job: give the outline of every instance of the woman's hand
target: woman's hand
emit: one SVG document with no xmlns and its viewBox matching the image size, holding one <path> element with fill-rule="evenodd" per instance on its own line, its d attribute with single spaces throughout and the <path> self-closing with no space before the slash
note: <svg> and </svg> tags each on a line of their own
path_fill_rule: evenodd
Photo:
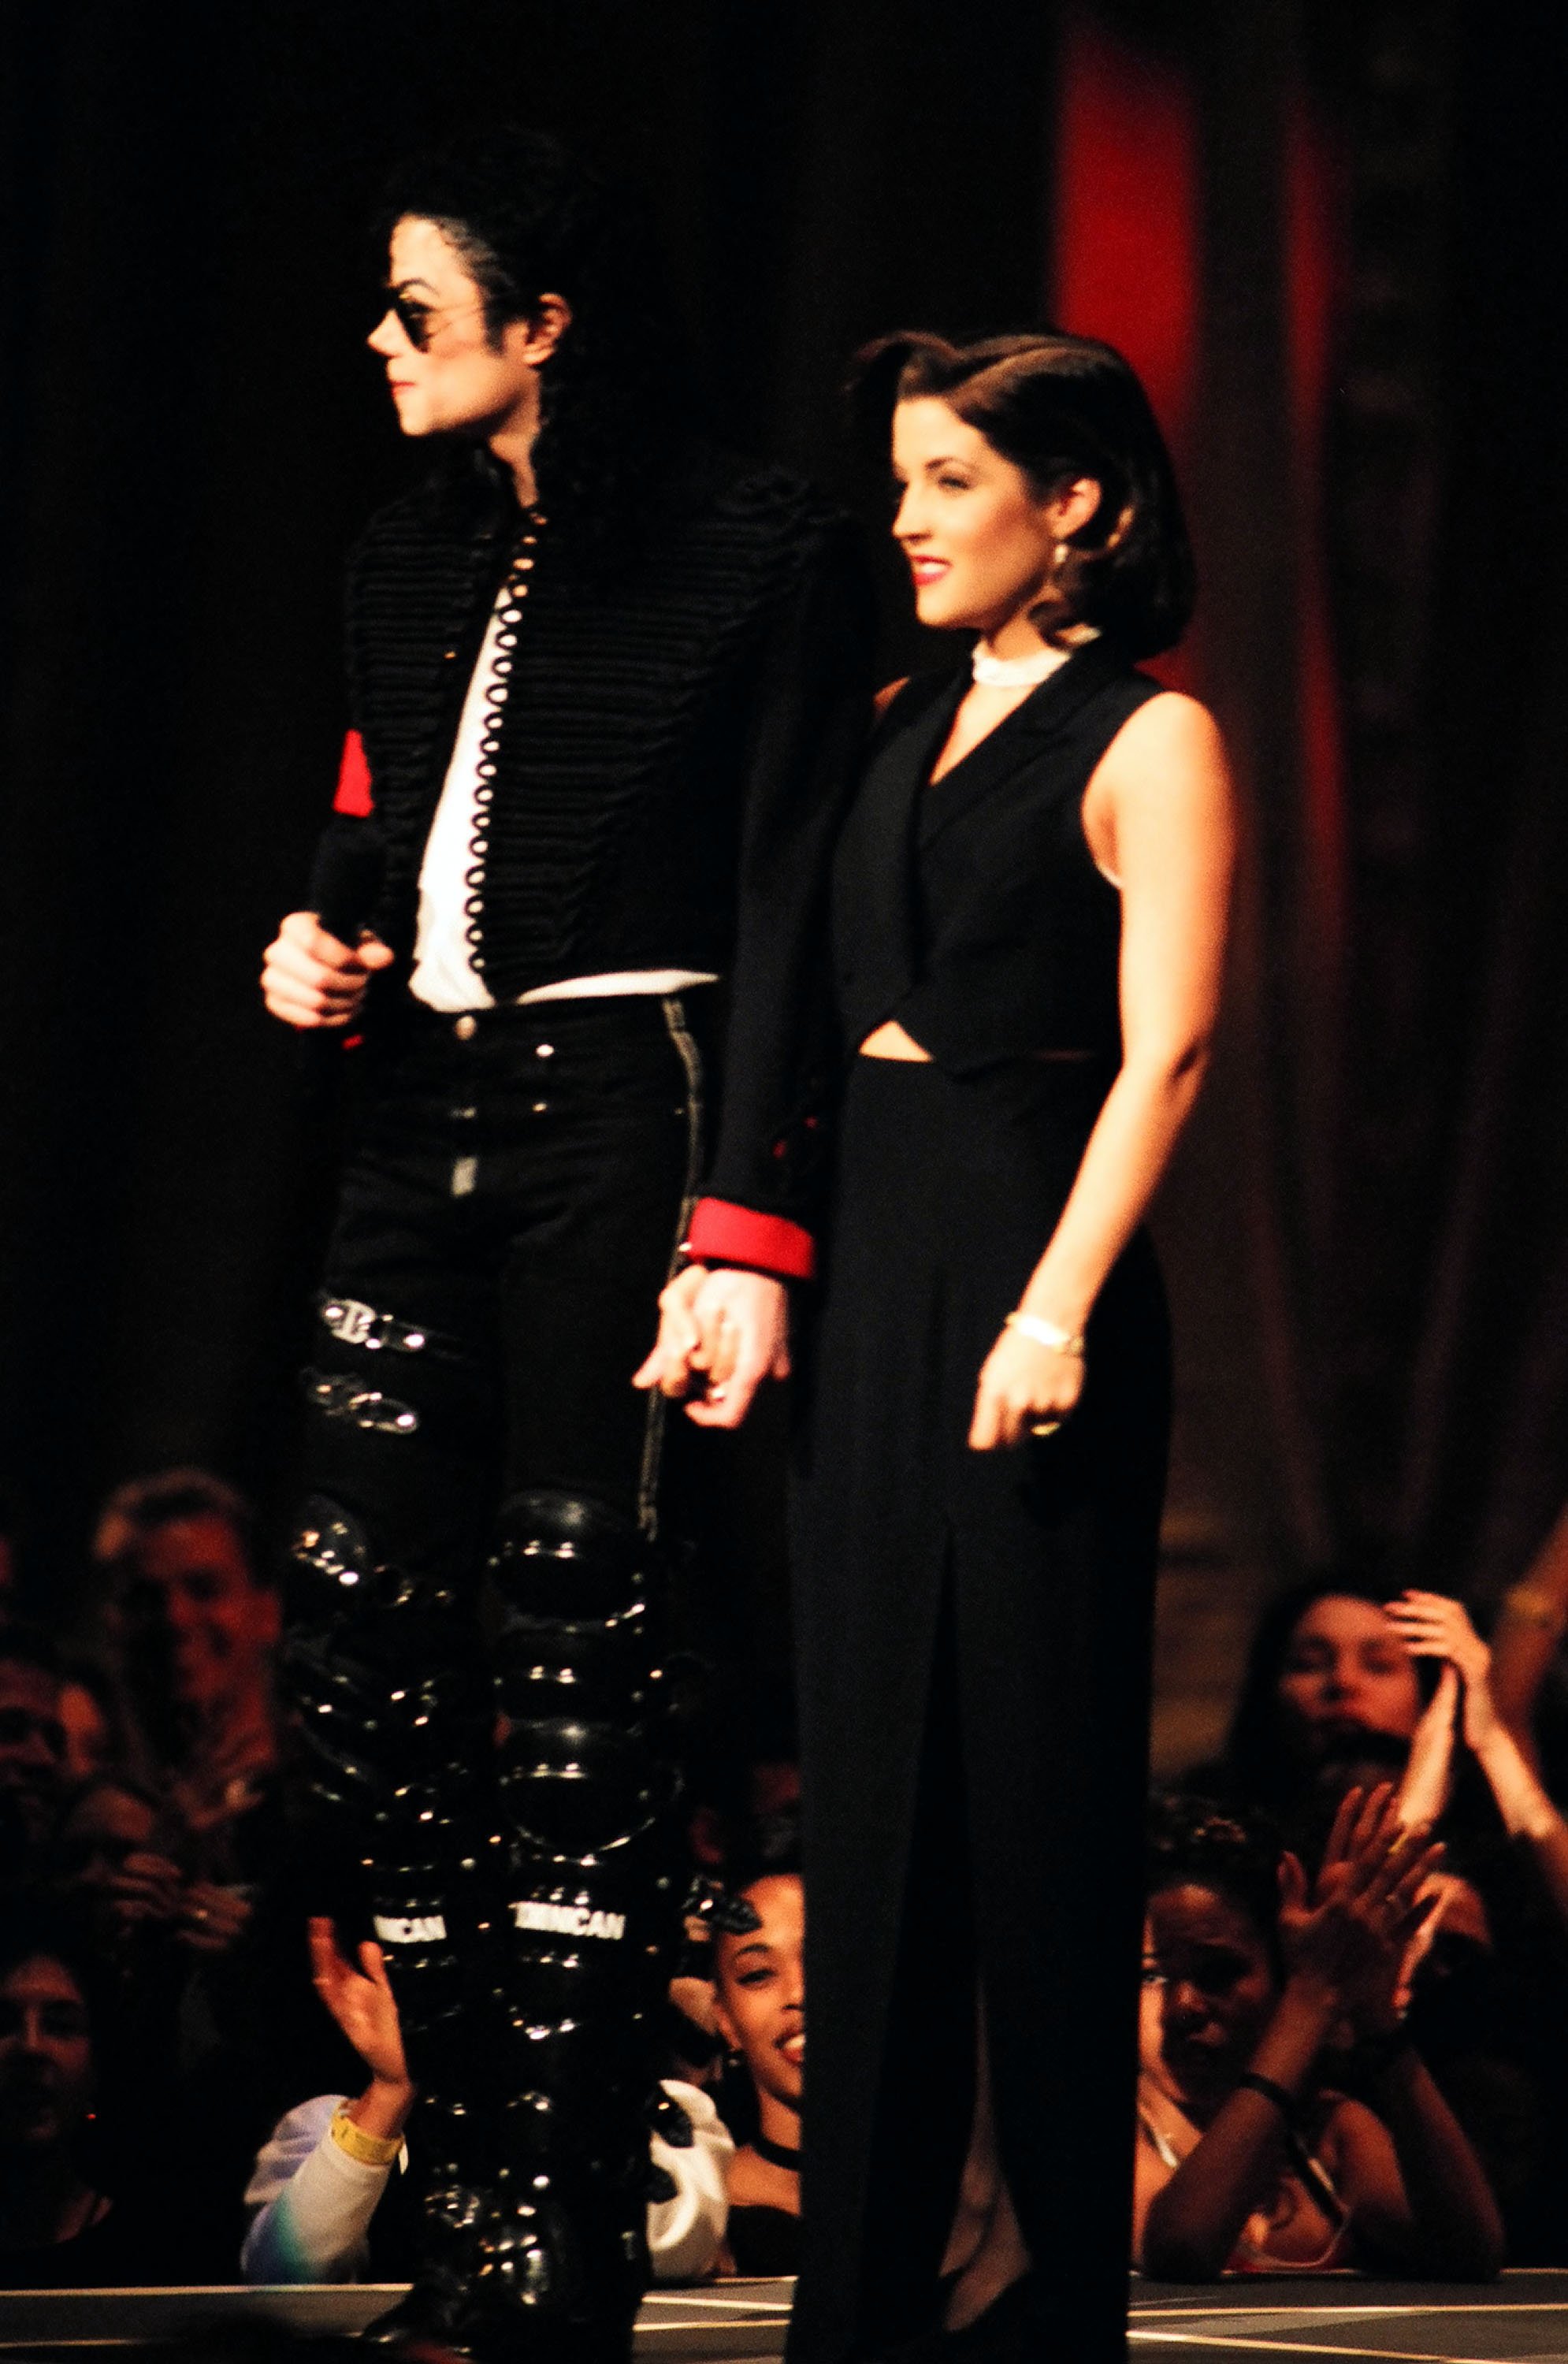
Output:
<svg viewBox="0 0 1568 2364">
<path fill-rule="evenodd" d="M 693 1263 L 673 1277 L 659 1296 L 660 1327 L 655 1344 L 633 1377 L 632 1385 L 642 1389 L 657 1388 L 673 1401 L 685 1397 L 693 1383 L 693 1358 L 703 1344 L 703 1334 L 695 1311 L 697 1299 L 708 1276 L 706 1267 Z"/>
<path fill-rule="evenodd" d="M 1321 1990 L 1335 2016 L 1344 2013 L 1359 2036 L 1385 2033 L 1395 2025 L 1407 1955 L 1432 1905 L 1424 1892 L 1441 1862 L 1444 1849 L 1423 1830 L 1407 1830 L 1400 1821 L 1393 1787 L 1385 1783 L 1368 1793 L 1352 1788 L 1341 1801 L 1309 1901 L 1298 1862 L 1287 1856 L 1284 1868 L 1281 1924 L 1294 1979 Z"/>
<path fill-rule="evenodd" d="M 380 1946 L 368 1940 L 358 1948 L 363 1971 L 356 1970 L 339 1952 L 332 1919 L 312 1917 L 307 1925 L 313 1984 L 323 2003 L 368 2068 L 377 2084 L 412 2097 L 396 2006 Z"/>
<path fill-rule="evenodd" d="M 782 1282 L 754 1272 L 691 1266 L 676 1277 L 660 1295 L 661 1330 L 654 1348 L 634 1377 L 634 1386 L 657 1388 L 673 1399 L 684 1399 L 688 1416 L 698 1425 L 729 1429 L 740 1427 L 763 1377 L 786 1378 L 790 1370 L 787 1291 Z"/>
<path fill-rule="evenodd" d="M 341 1029 L 358 1015 L 372 973 L 389 967 L 395 956 L 391 949 L 368 931 L 362 932 L 357 947 L 350 947 L 327 931 L 312 911 L 297 911 L 286 916 L 263 957 L 261 986 L 266 1007 L 273 1016 L 298 1030 Z"/>
<path fill-rule="evenodd" d="M 222 1954 L 236 1943 L 252 1916 L 253 1907 L 249 1898 L 237 1887 L 208 1881 L 193 1881 L 183 1890 L 174 1918 L 174 1934 L 190 1950 L 204 1954 Z"/>
<path fill-rule="evenodd" d="M 976 1452 L 1016 1446 L 1039 1423 L 1063 1421 L 1077 1404 L 1085 1377 L 1083 1356 L 1049 1348 L 1016 1328 L 1004 1328 L 980 1374 L 968 1444 Z"/>
<path fill-rule="evenodd" d="M 117 1941 L 124 1941 L 137 1929 L 148 1924 L 168 1925 L 176 1914 L 183 1885 L 183 1875 L 173 1860 L 150 1850 L 137 1850 L 127 1854 L 115 1871 L 91 1892 L 95 1909 L 100 1912 Z"/>
<path fill-rule="evenodd" d="M 1463 1736 L 1472 1751 L 1481 1752 L 1495 1734 L 1498 1721 L 1490 1686 L 1491 1652 L 1476 1633 L 1462 1603 L 1451 1597 L 1409 1588 L 1397 1600 L 1386 1605 L 1386 1612 L 1412 1657 L 1429 1656 L 1443 1659 L 1463 1685 Z"/>
</svg>

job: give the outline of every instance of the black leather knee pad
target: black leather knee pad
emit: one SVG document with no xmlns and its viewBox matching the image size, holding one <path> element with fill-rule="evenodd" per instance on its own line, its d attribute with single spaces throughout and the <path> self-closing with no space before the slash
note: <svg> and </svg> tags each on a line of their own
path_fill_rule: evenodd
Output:
<svg viewBox="0 0 1568 2364">
<path fill-rule="evenodd" d="M 501 1799 L 512 1832 L 504 1928 L 502 2152 L 536 2239 L 552 2252 L 556 2219 L 599 2260 L 620 2256 L 636 2280 L 649 2170 L 646 2111 L 685 1883 L 673 1834 L 676 1778 L 670 1759 L 657 1645 L 662 1616 L 658 1572 L 633 1524 L 595 1504 L 537 1492 L 509 1502 L 492 1567 L 504 1609 L 498 1683 L 508 1732 L 502 1745 Z M 574 2278 L 565 2256 L 538 2269 Z"/>
<path fill-rule="evenodd" d="M 413 1576 L 379 1556 L 365 1522 L 343 1503 L 315 1495 L 305 1505 L 289 1548 L 290 1624 L 282 1656 L 316 1795 L 324 1804 L 367 1818 L 405 1858 L 437 1863 L 450 1857 L 450 1825 L 473 1818 L 476 1775 L 487 1760 L 493 1712 L 475 1629 L 462 1609 L 456 1588 L 439 1576 Z"/>
<path fill-rule="evenodd" d="M 653 1827 L 673 1801 L 673 1782 L 664 1743 L 664 1678 L 658 1662 L 659 1609 L 647 1548 L 632 1522 L 594 1502 L 543 1490 L 515 1496 L 505 1508 L 491 1569 L 504 1611 L 497 1651 L 498 1698 L 507 1729 L 501 1748 L 500 1782 L 505 1816 L 528 1852 L 574 1862 L 631 1845 Z"/>
</svg>

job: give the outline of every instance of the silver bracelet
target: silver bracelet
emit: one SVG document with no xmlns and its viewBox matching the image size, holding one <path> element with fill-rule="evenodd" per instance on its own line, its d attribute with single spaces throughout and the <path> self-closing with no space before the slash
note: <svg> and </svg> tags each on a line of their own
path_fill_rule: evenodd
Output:
<svg viewBox="0 0 1568 2364">
<path fill-rule="evenodd" d="M 1020 1310 L 1013 1310 L 1005 1317 L 1005 1326 L 1018 1330 L 1036 1343 L 1052 1351 L 1082 1359 L 1086 1352 L 1083 1333 L 1072 1333 L 1047 1320 Z"/>
</svg>

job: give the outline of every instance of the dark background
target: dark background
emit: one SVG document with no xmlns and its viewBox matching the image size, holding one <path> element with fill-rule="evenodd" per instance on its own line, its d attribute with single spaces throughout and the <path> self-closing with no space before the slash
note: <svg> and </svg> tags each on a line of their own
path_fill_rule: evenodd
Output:
<svg viewBox="0 0 1568 2364">
<path fill-rule="evenodd" d="M 259 952 L 299 889 L 335 766 L 339 564 L 359 523 L 411 473 L 367 353 L 377 265 L 363 235 L 385 160 L 413 140 L 507 113 L 550 124 L 637 184 L 662 228 L 716 414 L 738 440 L 843 483 L 834 390 L 856 342 L 897 324 L 968 331 L 1057 317 L 1118 340 L 1147 372 L 1179 453 L 1206 581 L 1204 619 L 1183 677 L 1212 699 L 1236 749 L 1252 832 L 1231 1016 L 1209 1101 L 1162 1218 L 1184 1345 L 1172 1562 L 1259 1581 L 1342 1557 L 1485 1593 L 1518 1570 L 1568 1489 L 1568 831 L 1564 797 L 1564 58 L 1557 10 L 1480 2 L 1215 0 L 1172 7 L 751 0 L 13 0 L 0 54 L 4 139 L 5 939 L 5 1339 L 0 1463 L 29 1589 L 71 1590 L 92 1505 L 108 1483 L 172 1460 L 202 1460 L 272 1500 L 287 1459 L 289 1387 L 329 1167 L 293 1043 L 260 1012 Z M 899 578 L 887 573 L 889 665 L 908 651 Z"/>
</svg>

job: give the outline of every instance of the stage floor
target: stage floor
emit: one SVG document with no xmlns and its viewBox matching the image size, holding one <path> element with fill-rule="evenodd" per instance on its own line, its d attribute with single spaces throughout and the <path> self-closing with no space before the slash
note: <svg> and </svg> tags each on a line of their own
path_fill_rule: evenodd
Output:
<svg viewBox="0 0 1568 2364">
<path fill-rule="evenodd" d="M 1489 2287 L 1367 2281 L 1350 2275 L 1245 2281 L 1203 2292 L 1185 2286 L 1135 2284 L 1130 2315 L 1129 2349 L 1135 2364 L 1284 2364 L 1291 2358 L 1376 2358 L 1404 2364 L 1514 2364 L 1514 2359 L 1534 2359 L 1536 2364 L 1568 2364 L 1568 2269 L 1515 2269 Z"/>
<path fill-rule="evenodd" d="M 1381 2359 L 1385 2364 L 1568 2364 L 1568 2269 L 1516 2269 L 1493 2286 L 1378 2283 L 1346 2275 L 1240 2282 L 1207 2288 L 1135 2283 L 1129 2318 L 1129 2357 L 1137 2364 L 1286 2364 L 1289 2358 Z M 0 2352 L 12 2359 L 59 2358 L 72 2351 L 177 2347 L 198 2364 L 201 2325 L 279 2319 L 300 2335 L 354 2334 L 401 2295 L 395 2287 L 334 2286 L 307 2288 L 0 2292 Z M 639 2323 L 636 2347 L 639 2364 L 731 2364 L 782 2356 L 791 2287 L 784 2281 L 736 2281 L 651 2295 Z"/>
</svg>

